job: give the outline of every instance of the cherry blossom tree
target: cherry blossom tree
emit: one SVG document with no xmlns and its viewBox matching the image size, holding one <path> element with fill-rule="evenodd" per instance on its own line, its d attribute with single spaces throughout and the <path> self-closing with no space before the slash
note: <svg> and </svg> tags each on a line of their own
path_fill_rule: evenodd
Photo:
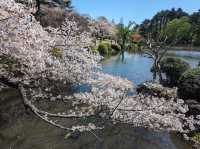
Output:
<svg viewBox="0 0 200 149">
<path fill-rule="evenodd" d="M 21 4 L 17 4 L 12 0 L 0 0 L 0 81 L 19 90 L 26 106 L 31 109 L 33 113 L 46 122 L 54 126 L 73 132 L 77 130 L 82 131 L 89 131 L 99 139 L 92 130 L 104 128 L 105 123 L 127 123 L 136 126 L 141 126 L 156 129 L 176 130 L 181 132 L 186 131 L 185 127 L 194 119 L 186 118 L 184 114 L 188 109 L 182 100 L 174 98 L 167 99 L 150 96 L 145 96 L 141 94 L 128 97 L 128 93 L 134 90 L 132 83 L 126 79 L 102 73 L 100 63 L 100 56 L 91 52 L 90 47 L 92 39 L 92 33 L 88 32 L 80 32 L 76 22 L 67 18 L 59 28 L 43 28 L 34 18 L 29 10 Z M 46 99 L 52 102 L 57 101 L 70 107 L 60 112 L 54 112 L 40 109 L 37 105 L 38 101 L 43 101 Z M 77 123 L 70 125 L 62 121 L 63 119 L 72 120 L 86 119 L 87 118 L 101 118 L 100 123 L 89 122 L 83 125 L 80 121 L 78 126 Z M 74 85 L 79 85 L 86 84 L 89 86 L 89 90 L 85 92 L 74 92 L 66 94 L 65 87 L 73 88 Z"/>
<path fill-rule="evenodd" d="M 116 29 L 116 25 L 114 23 L 110 22 L 104 17 L 99 17 L 98 19 L 93 21 L 93 29 L 95 37 L 101 39 L 99 40 L 108 39 L 115 39 Z"/>
</svg>

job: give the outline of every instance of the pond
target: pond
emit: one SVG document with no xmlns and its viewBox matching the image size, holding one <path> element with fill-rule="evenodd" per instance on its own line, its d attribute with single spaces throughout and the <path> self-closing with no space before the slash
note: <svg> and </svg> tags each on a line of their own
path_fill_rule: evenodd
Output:
<svg viewBox="0 0 200 149">
<path fill-rule="evenodd" d="M 108 126 L 103 130 L 94 132 L 103 140 L 101 141 L 97 140 L 91 133 L 87 132 L 81 134 L 77 137 L 68 139 L 65 139 L 65 137 L 68 132 L 49 125 L 36 117 L 30 112 L 25 112 L 19 93 L 15 90 L 8 90 L 3 93 L 0 92 L 0 149 L 192 149 L 190 144 L 182 140 L 178 135 L 174 133 L 170 133 L 163 131 L 154 131 L 143 128 L 133 128 L 128 125 L 124 125 Z"/>
<path fill-rule="evenodd" d="M 152 66 L 152 60 L 140 54 L 136 54 L 125 52 L 124 54 L 124 58 L 122 61 L 122 56 L 120 55 L 115 56 L 108 59 L 103 62 L 103 71 L 110 74 L 118 76 L 124 77 L 130 80 L 136 85 L 148 80 L 152 80 L 152 72 L 151 74 L 150 69 Z M 178 50 L 180 51 L 170 51 L 166 54 L 169 56 L 178 57 L 183 59 L 189 63 L 193 68 L 197 66 L 199 61 L 200 61 L 200 52 L 194 51 L 182 51 Z"/>
<path fill-rule="evenodd" d="M 175 133 L 171 133 L 164 131 L 154 131 L 143 128 L 132 128 L 131 126 L 125 125 L 107 126 L 104 130 L 95 132 L 98 136 L 102 138 L 102 141 L 98 141 L 91 133 L 83 133 L 78 137 L 69 139 L 65 139 L 66 131 L 50 126 L 36 117 L 30 112 L 25 112 L 22 101 L 19 94 L 16 90 L 7 90 L 9 91 L 0 92 L 0 149 L 192 149 L 191 144 L 185 141 Z M 120 56 L 111 57 L 110 59 L 103 62 L 103 71 L 114 75 L 118 75 L 127 78 L 135 83 L 136 85 L 147 80 L 151 80 L 152 76 L 150 69 L 152 62 L 151 60 L 139 54 L 135 54 L 125 53 L 125 58 L 123 62 Z M 174 56 L 181 57 L 188 61 L 192 67 L 196 66 L 199 60 L 196 56 L 200 53 L 193 53 L 189 55 L 186 53 L 189 53 L 185 51 L 172 52 L 172 51 L 168 54 Z"/>
</svg>

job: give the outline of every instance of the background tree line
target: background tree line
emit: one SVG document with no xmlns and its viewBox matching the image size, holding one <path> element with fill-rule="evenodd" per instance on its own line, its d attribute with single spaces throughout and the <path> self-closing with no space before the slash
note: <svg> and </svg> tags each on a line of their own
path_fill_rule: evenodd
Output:
<svg viewBox="0 0 200 149">
<path fill-rule="evenodd" d="M 150 37 L 155 39 L 159 37 L 157 36 L 163 35 L 168 36 L 167 44 L 168 43 L 169 44 L 173 42 L 174 41 L 176 41 L 176 45 L 187 45 L 200 46 L 200 10 L 197 11 L 192 14 L 191 15 L 184 11 L 180 8 L 176 9 L 172 8 L 171 10 L 163 10 L 159 12 L 151 19 L 147 19 L 142 22 L 138 27 L 139 32 L 143 37 L 148 38 L 149 35 Z"/>
</svg>

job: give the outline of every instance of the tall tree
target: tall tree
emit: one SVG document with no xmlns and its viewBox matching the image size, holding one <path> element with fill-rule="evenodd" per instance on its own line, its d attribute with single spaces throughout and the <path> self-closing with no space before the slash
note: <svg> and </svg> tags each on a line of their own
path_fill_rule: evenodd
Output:
<svg viewBox="0 0 200 149">
<path fill-rule="evenodd" d="M 160 31 L 161 33 L 162 27 L 163 29 L 168 22 L 173 20 L 174 19 L 178 18 L 178 19 L 184 16 L 188 16 L 189 15 L 180 8 L 179 7 L 176 11 L 176 9 L 172 8 L 171 10 L 163 10 L 157 13 L 153 18 L 149 20 L 145 20 L 140 26 L 140 34 L 141 34 L 145 37 L 147 37 L 150 32 L 151 32 L 152 39 L 153 38 L 158 38 L 159 34 Z"/>
<path fill-rule="evenodd" d="M 120 45 L 122 50 L 126 50 L 126 47 L 127 49 L 129 42 L 130 44 L 130 37 L 134 31 L 134 25 L 136 25 L 136 23 L 134 22 L 129 22 L 127 26 L 123 23 L 123 20 L 121 20 L 121 21 L 117 26 L 117 41 L 119 45 Z"/>
<path fill-rule="evenodd" d="M 174 40 L 177 43 L 182 44 L 187 43 L 187 44 L 191 43 L 191 36 L 192 30 L 192 26 L 190 22 L 190 19 L 187 17 L 183 17 L 179 19 L 175 19 L 167 23 L 166 27 L 163 30 L 163 35 L 164 33 L 167 37 L 168 35 L 168 41 L 169 39 L 171 44 Z"/>
<path fill-rule="evenodd" d="M 92 24 L 94 25 L 92 25 L 94 29 L 94 33 L 93 33 L 96 37 L 97 38 L 101 40 L 106 39 L 115 39 L 116 27 L 116 25 L 114 23 L 110 22 L 109 21 L 106 17 L 102 16 L 100 17 L 98 17 L 97 20 L 95 20 Z"/>
<path fill-rule="evenodd" d="M 72 4 L 71 0 L 51 0 L 54 2 L 60 5 L 60 7 L 63 7 L 72 8 Z M 36 1 L 37 13 L 41 11 L 41 4 L 46 3 L 46 1 L 44 0 L 34 0 Z M 49 2 L 51 2 L 50 0 Z"/>
<path fill-rule="evenodd" d="M 41 7 L 41 0 L 36 0 L 37 13 L 40 12 L 41 8 L 40 5 Z"/>
<path fill-rule="evenodd" d="M 153 75 L 153 80 L 156 80 L 158 75 L 159 79 L 159 81 L 162 82 L 162 78 L 161 67 L 160 65 L 161 61 L 164 57 L 168 50 L 168 48 L 166 48 L 166 43 L 167 37 L 163 38 L 162 39 L 160 35 L 159 38 L 156 39 L 152 38 L 151 33 L 150 35 L 149 33 L 148 38 L 145 43 L 145 46 L 147 46 L 143 49 L 142 50 L 143 53 L 147 55 L 148 58 L 152 59 L 153 63 L 152 69 Z"/>
<path fill-rule="evenodd" d="M 198 10 L 198 12 L 193 13 L 190 18 L 191 20 L 193 30 L 193 34 L 192 38 L 193 40 L 193 44 L 196 46 L 200 46 L 200 10 Z"/>
</svg>

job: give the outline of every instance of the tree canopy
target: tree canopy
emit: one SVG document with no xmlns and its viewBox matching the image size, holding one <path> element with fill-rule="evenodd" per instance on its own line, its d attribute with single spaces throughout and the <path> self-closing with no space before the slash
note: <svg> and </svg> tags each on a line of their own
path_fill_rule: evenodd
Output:
<svg viewBox="0 0 200 149">
<path fill-rule="evenodd" d="M 183 44 L 186 43 L 190 43 L 192 38 L 191 39 L 192 30 L 192 26 L 190 22 L 190 19 L 187 17 L 183 17 L 179 19 L 174 19 L 166 24 L 166 27 L 162 30 L 163 34 L 167 36 L 169 41 L 170 42 L 176 41 L 174 42 L 179 43 Z"/>
<path fill-rule="evenodd" d="M 171 43 L 176 37 L 176 40 L 180 40 L 175 44 L 194 44 L 195 46 L 199 46 L 200 44 L 200 11 L 192 13 L 191 15 L 187 13 L 180 8 L 176 9 L 172 8 L 171 10 L 163 10 L 159 12 L 151 19 L 147 19 L 142 22 L 139 26 L 139 32 L 143 37 L 147 38 L 149 33 L 150 35 L 151 33 L 152 38 L 158 38 L 158 37 L 163 30 L 167 32 L 167 35 L 174 39 L 167 42 Z"/>
<path fill-rule="evenodd" d="M 125 25 L 122 20 L 117 26 L 117 39 L 118 43 L 121 47 L 122 50 L 126 50 L 126 48 L 130 45 L 128 45 L 130 41 L 130 38 L 134 31 L 134 27 L 135 23 L 133 22 L 129 22 L 128 25 Z"/>
</svg>

